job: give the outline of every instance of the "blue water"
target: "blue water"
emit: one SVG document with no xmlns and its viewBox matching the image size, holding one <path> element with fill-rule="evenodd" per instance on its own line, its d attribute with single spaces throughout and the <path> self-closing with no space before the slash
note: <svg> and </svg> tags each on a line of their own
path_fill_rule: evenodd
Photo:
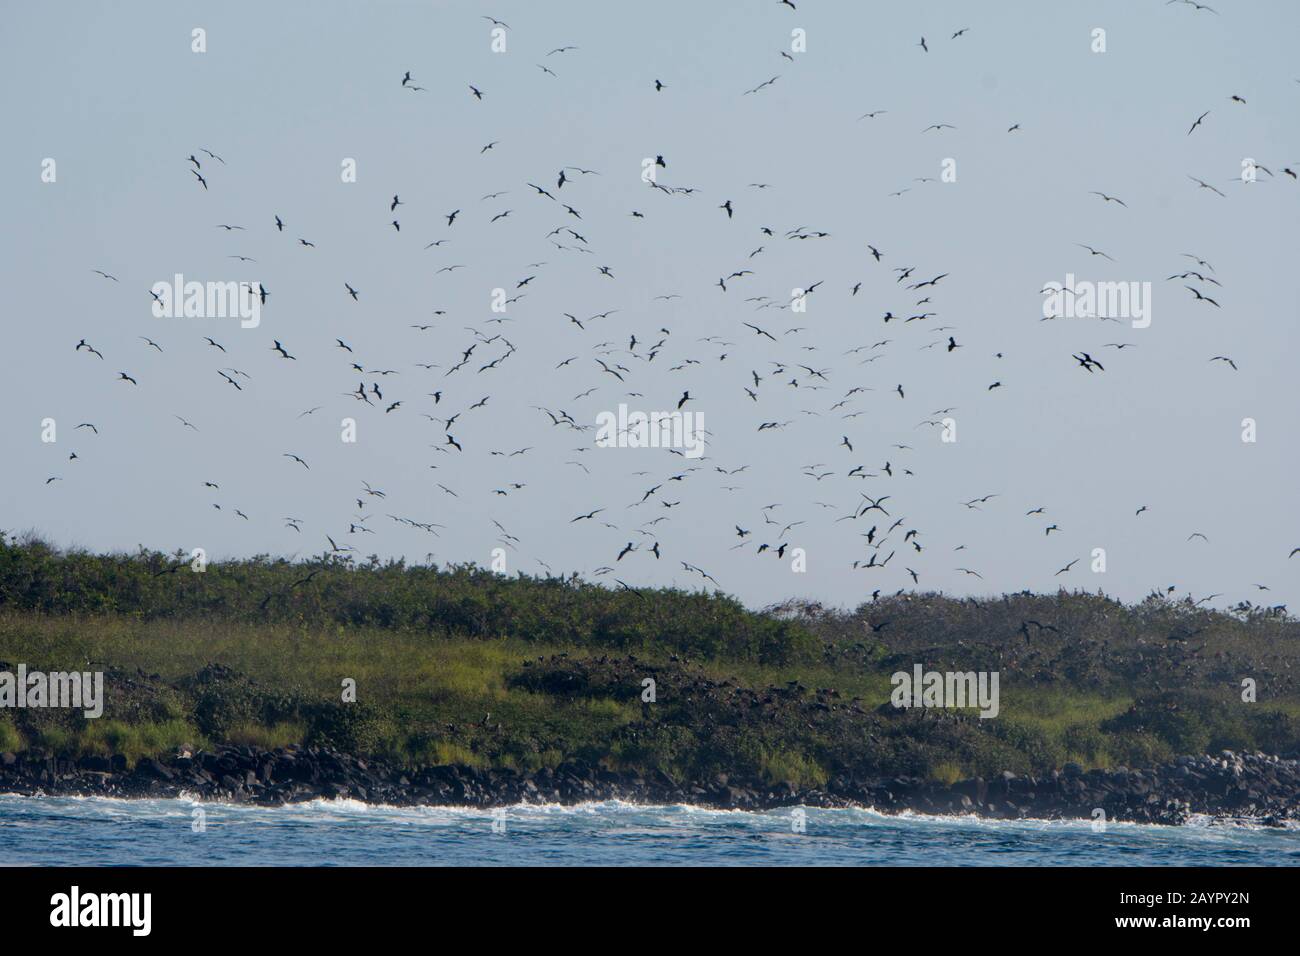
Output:
<svg viewBox="0 0 1300 956">
<path fill-rule="evenodd" d="M 0 864 L 187 865 L 765 865 L 1300 865 L 1300 830 L 1214 824 L 1204 819 L 1176 828 L 1113 823 L 1096 833 L 1088 821 L 984 821 L 971 817 L 888 816 L 859 809 L 806 809 L 804 833 L 794 832 L 792 811 L 744 812 L 606 802 L 577 806 L 516 806 L 499 813 L 466 809 L 373 807 L 353 801 L 316 801 L 277 809 L 184 801 L 0 795 Z M 203 809 L 205 829 L 194 832 L 194 808 Z"/>
</svg>

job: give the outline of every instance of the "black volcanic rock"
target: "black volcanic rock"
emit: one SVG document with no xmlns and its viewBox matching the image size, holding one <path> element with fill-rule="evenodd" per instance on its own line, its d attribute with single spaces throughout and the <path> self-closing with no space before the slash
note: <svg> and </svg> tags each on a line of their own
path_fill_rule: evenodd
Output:
<svg viewBox="0 0 1300 956">
<path fill-rule="evenodd" d="M 1169 764 L 1145 770 L 1084 771 L 1074 766 L 1040 780 L 1004 772 L 990 782 L 977 777 L 947 784 L 915 778 L 870 779 L 839 774 L 822 789 L 799 789 L 787 782 L 773 786 L 727 773 L 679 785 L 663 773 L 621 773 L 575 760 L 534 772 L 488 771 L 466 766 L 433 766 L 406 771 L 325 748 L 266 750 L 224 747 L 213 753 L 142 760 L 129 772 L 122 757 L 84 757 L 75 764 L 40 752 L 0 755 L 0 792 L 154 797 L 187 795 L 208 799 L 275 805 L 319 798 L 350 798 L 377 804 L 495 806 L 524 802 L 578 802 L 618 798 L 643 803 L 684 802 L 724 808 L 759 809 L 786 806 L 870 806 L 885 812 L 972 813 L 995 818 L 1092 818 L 1099 808 L 1109 820 L 1178 825 L 1195 813 L 1275 825 L 1300 818 L 1300 761 L 1259 754 L 1186 755 Z"/>
</svg>

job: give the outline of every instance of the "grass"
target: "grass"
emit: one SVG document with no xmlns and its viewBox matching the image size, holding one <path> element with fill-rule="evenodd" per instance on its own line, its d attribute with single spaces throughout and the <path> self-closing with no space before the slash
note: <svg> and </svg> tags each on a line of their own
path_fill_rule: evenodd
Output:
<svg viewBox="0 0 1300 956">
<path fill-rule="evenodd" d="M 48 749 L 76 755 L 91 754 L 106 756 L 117 754 L 124 756 L 129 766 L 133 766 L 142 758 L 175 751 L 182 746 L 197 747 L 204 743 L 192 725 L 182 720 L 130 724 L 115 720 L 89 720 L 74 733 L 66 732 L 58 747 L 52 741 L 42 742 Z M 49 733 L 63 729 L 51 727 Z"/>
<path fill-rule="evenodd" d="M 292 721 L 277 723 L 268 727 L 248 720 L 231 726 L 225 736 L 225 742 L 230 744 L 248 746 L 264 750 L 268 750 L 302 744 L 307 737 L 307 725 L 300 721 Z"/>
<path fill-rule="evenodd" d="M 760 764 L 761 776 L 770 786 L 788 782 L 800 788 L 820 788 L 825 786 L 830 776 L 828 772 L 814 760 L 804 755 L 784 750 L 778 750 L 774 752 L 763 752 Z"/>
</svg>

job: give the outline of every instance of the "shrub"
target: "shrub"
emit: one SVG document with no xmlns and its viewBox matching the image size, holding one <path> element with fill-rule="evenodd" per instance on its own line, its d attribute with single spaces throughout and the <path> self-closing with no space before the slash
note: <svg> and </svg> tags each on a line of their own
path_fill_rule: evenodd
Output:
<svg viewBox="0 0 1300 956">
<path fill-rule="evenodd" d="M 0 721 L 0 752 L 16 752 L 23 749 L 23 739 L 11 721 L 5 719 Z"/>
<path fill-rule="evenodd" d="M 949 761 L 942 761 L 931 767 L 928 776 L 931 780 L 949 786 L 968 777 L 960 765 Z"/>
</svg>

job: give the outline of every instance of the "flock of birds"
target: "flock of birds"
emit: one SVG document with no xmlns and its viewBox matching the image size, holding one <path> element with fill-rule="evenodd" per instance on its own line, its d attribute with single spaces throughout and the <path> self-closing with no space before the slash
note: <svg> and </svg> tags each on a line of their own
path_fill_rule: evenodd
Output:
<svg viewBox="0 0 1300 956">
<path fill-rule="evenodd" d="M 435 209 L 416 208 L 397 187 L 375 212 L 375 227 L 438 257 L 435 277 L 474 267 L 455 256 L 462 232 L 511 229 L 511 216 L 550 214 L 554 227 L 536 236 L 537 257 L 512 277 L 500 314 L 468 326 L 440 307 L 408 323 L 395 355 L 393 334 L 370 338 L 365 325 L 309 343 L 268 332 L 173 325 L 138 338 L 138 351 L 102 348 L 91 333 L 67 345 L 78 375 L 110 375 L 125 389 L 150 390 L 142 356 L 165 360 L 176 351 L 210 358 L 209 374 L 249 416 L 277 364 L 326 363 L 339 388 L 296 415 L 407 417 L 416 447 L 430 447 L 430 486 L 441 503 L 435 520 L 411 514 L 426 509 L 429 498 L 394 509 L 381 480 L 363 480 L 326 526 L 221 500 L 221 475 L 193 475 L 211 508 L 242 522 L 277 520 L 308 549 L 358 557 L 385 521 L 437 538 L 452 519 L 490 522 L 493 542 L 510 553 L 545 544 L 522 541 L 496 503 L 523 499 L 529 509 L 549 509 L 548 501 L 530 499 L 533 474 L 550 469 L 565 485 L 589 482 L 593 508 L 550 515 L 554 529 L 604 556 L 588 573 L 635 592 L 645 563 L 673 563 L 688 582 L 724 590 L 746 574 L 743 564 L 723 572 L 693 556 L 700 536 L 730 537 L 729 549 L 755 560 L 789 560 L 802 535 L 852 534 L 860 554 L 850 565 L 871 597 L 926 586 L 926 561 L 949 562 L 953 572 L 983 580 L 961 543 L 950 553 L 931 553 L 926 524 L 902 507 L 915 446 L 901 441 L 882 451 L 867 449 L 857 419 L 910 412 L 907 383 L 888 376 L 890 351 L 908 347 L 935 351 L 936 377 L 969 348 L 956 325 L 943 324 L 940 311 L 951 268 L 909 261 L 876 236 L 839 237 L 813 226 L 763 222 L 765 194 L 780 184 L 736 181 L 703 210 L 689 202 L 705 189 L 672 182 L 673 158 L 657 154 L 637 200 L 623 208 L 594 207 L 590 184 L 609 173 L 574 162 Z M 799 465 L 787 449 L 761 461 L 725 461 L 672 448 L 618 458 L 632 467 L 621 486 L 591 478 L 595 447 L 594 414 L 619 404 L 688 412 L 700 407 L 698 394 L 713 387 L 733 389 L 752 412 L 752 421 L 728 420 L 725 427 L 773 435 L 797 431 L 805 416 L 839 420 L 838 438 Z M 736 238 L 712 287 L 663 291 L 648 302 L 630 301 L 619 291 L 621 268 L 603 258 L 601 239 L 615 229 L 638 228 L 645 218 L 705 216 L 723 217 Z M 798 317 L 815 298 L 858 307 L 864 279 L 811 276 L 792 295 L 752 290 L 791 243 L 854 243 L 874 285 L 888 279 L 889 303 L 872 317 L 877 331 L 840 354 L 827 358 Z M 228 258 L 242 266 L 297 249 L 302 256 L 339 237 L 299 234 L 292 209 L 266 209 L 260 220 L 225 222 L 221 205 L 237 161 L 204 147 L 182 161 L 213 210 L 211 224 L 233 241 Z M 610 308 L 527 315 L 527 323 L 550 323 L 552 355 L 516 346 L 512 329 L 556 255 L 579 261 Z M 725 496 L 762 486 L 764 470 L 795 469 L 806 482 L 806 497 L 734 514 L 711 508 L 711 524 L 673 521 L 695 485 L 708 483 Z M 510 413 L 532 417 L 538 437 L 531 445 L 498 447 L 495 429 L 482 418 L 494 400 L 492 382 L 501 376 L 528 378 L 547 399 Z M 1221 309 L 1227 302 L 1226 281 L 1201 254 L 1180 251 L 1166 281 L 1183 285 L 1196 308 Z M 707 297 L 751 313 L 722 334 L 695 335 L 663 318 L 678 300 Z M 1010 507 L 1021 520 L 1042 522 L 1044 542 L 1061 532 L 1047 505 L 1027 501 L 1017 507 L 996 491 L 953 503 L 972 511 Z M 1119 339 L 1061 355 L 1062 374 L 1110 375 L 1108 354 L 1137 346 Z M 307 436 L 288 429 L 280 455 L 284 467 L 316 475 Z M 117 409 L 104 406 L 75 426 L 84 444 L 111 441 Z M 1245 98 L 1232 91 L 1191 121 L 1187 136 L 1212 135 L 1217 110 L 1247 109 Z M 367 285 L 350 275 L 325 276 L 346 308 L 365 307 Z M 582 55 L 579 46 L 560 45 L 539 58 L 544 83 Z M 392 76 L 392 96 L 430 94 L 430 88 L 414 68 Z M 45 485 L 81 480 L 82 459 L 75 450 Z M 273 273 L 251 289 L 273 323 L 276 283 Z M 910 429 L 941 429 L 956 406 L 928 410 Z M 1131 199 L 1097 188 L 1085 192 L 1123 217 Z M 463 95 L 485 105 L 499 94 L 479 80 L 463 83 Z M 128 288 L 115 270 L 95 269 L 102 280 L 143 301 L 149 288 Z M 646 94 L 671 98 L 679 84 L 647 75 Z M 504 138 L 462 146 L 486 157 L 510 148 Z M 1051 563 L 1052 577 L 1069 583 L 1081 557 Z M 201 414 L 174 414 L 176 428 L 201 433 Z M 942 136 L 953 124 L 916 124 L 920 134 Z M 986 393 L 1015 386 L 995 373 L 982 388 Z M 972 29 L 962 26 L 943 42 L 968 44 Z M 779 73 L 740 94 L 755 97 L 780 79 Z M 1104 249 L 1078 241 L 1089 257 L 1114 261 Z M 873 108 L 858 121 L 882 123 L 889 109 Z M 1206 359 L 1237 372 L 1236 359 L 1220 353 Z M 935 40 L 920 37 L 917 56 L 934 56 Z M 1190 176 L 1196 188 L 1227 196 L 1209 182 Z M 1170 0 L 1211 15 L 1218 12 L 1189 0 Z M 1134 521 L 1143 521 L 1148 505 L 1134 501 Z M 1296 178 L 1292 165 L 1276 164 L 1279 175 Z M 510 31 L 509 23 L 487 16 L 493 28 Z M 1187 542 L 1210 542 L 1195 530 Z M 1000 136 L 1022 133 L 1016 122 Z"/>
</svg>

